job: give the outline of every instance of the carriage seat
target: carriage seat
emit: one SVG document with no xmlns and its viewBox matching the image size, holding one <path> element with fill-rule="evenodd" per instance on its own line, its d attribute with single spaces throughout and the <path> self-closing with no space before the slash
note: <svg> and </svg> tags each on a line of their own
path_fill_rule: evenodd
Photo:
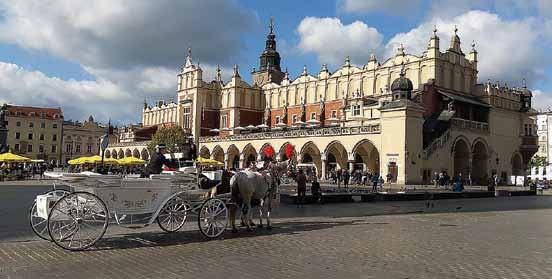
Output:
<svg viewBox="0 0 552 279">
<path fill-rule="evenodd" d="M 200 174 L 198 183 L 200 188 L 203 189 L 208 190 L 206 189 L 211 189 L 214 187 L 218 186 L 221 182 L 220 180 L 212 180 L 207 177 L 204 175 Z"/>
</svg>

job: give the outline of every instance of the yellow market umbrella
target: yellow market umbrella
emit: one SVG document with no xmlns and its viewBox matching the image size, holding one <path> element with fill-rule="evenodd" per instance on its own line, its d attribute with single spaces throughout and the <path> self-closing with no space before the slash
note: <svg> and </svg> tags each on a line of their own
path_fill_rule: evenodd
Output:
<svg viewBox="0 0 552 279">
<path fill-rule="evenodd" d="M 209 165 L 224 166 L 224 163 L 218 161 L 213 159 L 203 158 L 204 157 L 199 157 L 196 162 L 202 165 Z"/>
<path fill-rule="evenodd" d="M 132 156 L 128 157 L 126 157 L 122 159 L 117 160 L 117 162 L 121 165 L 143 165 L 146 163 L 145 160 L 140 159 Z"/>
<path fill-rule="evenodd" d="M 5 152 L 7 153 L 0 154 L 0 162 L 30 162 L 31 160 L 32 159 L 28 158 L 14 154 L 10 152 Z"/>
<path fill-rule="evenodd" d="M 82 157 L 75 159 L 69 161 L 68 163 L 72 165 L 92 164 L 96 164 L 102 162 L 101 156 L 97 155 L 89 157 Z M 109 164 L 114 164 L 118 163 L 116 159 L 110 158 L 104 158 L 104 163 Z"/>
</svg>

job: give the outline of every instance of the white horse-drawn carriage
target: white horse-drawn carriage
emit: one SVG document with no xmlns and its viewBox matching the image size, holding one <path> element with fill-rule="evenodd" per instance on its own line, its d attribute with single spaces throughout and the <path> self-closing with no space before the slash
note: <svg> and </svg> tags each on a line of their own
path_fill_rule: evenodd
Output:
<svg viewBox="0 0 552 279">
<path fill-rule="evenodd" d="M 93 173 L 63 174 L 46 174 L 69 186 L 70 191 L 55 189 L 37 197 L 30 211 L 30 221 L 33 231 L 41 238 L 52 241 L 62 248 L 69 250 L 83 250 L 92 246 L 101 239 L 110 223 L 114 223 L 131 228 L 147 226 L 155 222 L 166 232 L 175 232 L 180 230 L 190 215 L 196 215 L 200 232 L 207 238 L 218 238 L 226 229 L 228 222 L 228 212 L 229 194 L 216 195 L 216 188 L 202 189 L 198 183 L 198 173 L 175 172 L 166 174 L 152 175 L 148 178 L 126 177 L 115 175 L 101 175 Z"/>
</svg>

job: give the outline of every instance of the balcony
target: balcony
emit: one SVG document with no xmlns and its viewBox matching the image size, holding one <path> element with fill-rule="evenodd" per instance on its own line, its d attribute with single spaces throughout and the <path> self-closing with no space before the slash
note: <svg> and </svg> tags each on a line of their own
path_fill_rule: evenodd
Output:
<svg viewBox="0 0 552 279">
<path fill-rule="evenodd" d="M 348 135 L 365 134 L 380 134 L 380 127 L 379 123 L 374 125 L 369 125 L 353 127 L 331 127 L 325 128 L 303 129 L 296 129 L 280 131 L 272 131 L 253 133 L 233 135 L 224 137 L 218 136 L 202 137 L 198 138 L 200 143 L 227 141 L 254 140 L 259 140 L 281 138 L 315 137 Z"/>
<path fill-rule="evenodd" d="M 489 131 L 489 127 L 488 123 L 469 120 L 458 118 L 452 118 L 451 121 L 451 126 L 454 128 L 462 129 L 466 129 L 475 131 L 488 133 Z"/>
</svg>

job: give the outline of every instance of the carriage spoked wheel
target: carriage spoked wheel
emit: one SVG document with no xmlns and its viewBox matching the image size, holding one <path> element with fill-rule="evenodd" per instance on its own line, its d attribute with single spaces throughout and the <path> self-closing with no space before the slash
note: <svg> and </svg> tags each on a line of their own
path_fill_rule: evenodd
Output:
<svg viewBox="0 0 552 279">
<path fill-rule="evenodd" d="M 228 209 L 224 201 L 216 198 L 210 198 L 202 204 L 199 212 L 198 225 L 200 231 L 205 237 L 210 238 L 215 238 L 221 235 L 225 230 L 228 224 Z"/>
<path fill-rule="evenodd" d="M 85 192 L 76 192 L 63 196 L 52 208 L 48 217 L 48 227 L 49 235 L 55 244 L 67 250 L 76 251 L 84 250 L 95 244 L 104 234 L 107 228 L 109 216 L 108 211 L 103 201 L 93 194 Z"/>
<path fill-rule="evenodd" d="M 167 201 L 157 216 L 156 220 L 160 228 L 166 232 L 172 233 L 177 231 L 182 228 L 186 221 L 188 213 L 191 207 L 183 198 L 178 195 L 176 195 Z"/>
<path fill-rule="evenodd" d="M 42 239 L 52 241 L 48 233 L 48 224 L 47 219 L 43 218 L 38 215 L 36 199 L 30 209 L 29 214 L 29 220 L 31 228 L 36 235 Z M 45 193 L 47 195 L 54 197 L 58 197 L 60 198 L 68 194 L 69 192 L 65 190 L 52 190 Z"/>
</svg>

